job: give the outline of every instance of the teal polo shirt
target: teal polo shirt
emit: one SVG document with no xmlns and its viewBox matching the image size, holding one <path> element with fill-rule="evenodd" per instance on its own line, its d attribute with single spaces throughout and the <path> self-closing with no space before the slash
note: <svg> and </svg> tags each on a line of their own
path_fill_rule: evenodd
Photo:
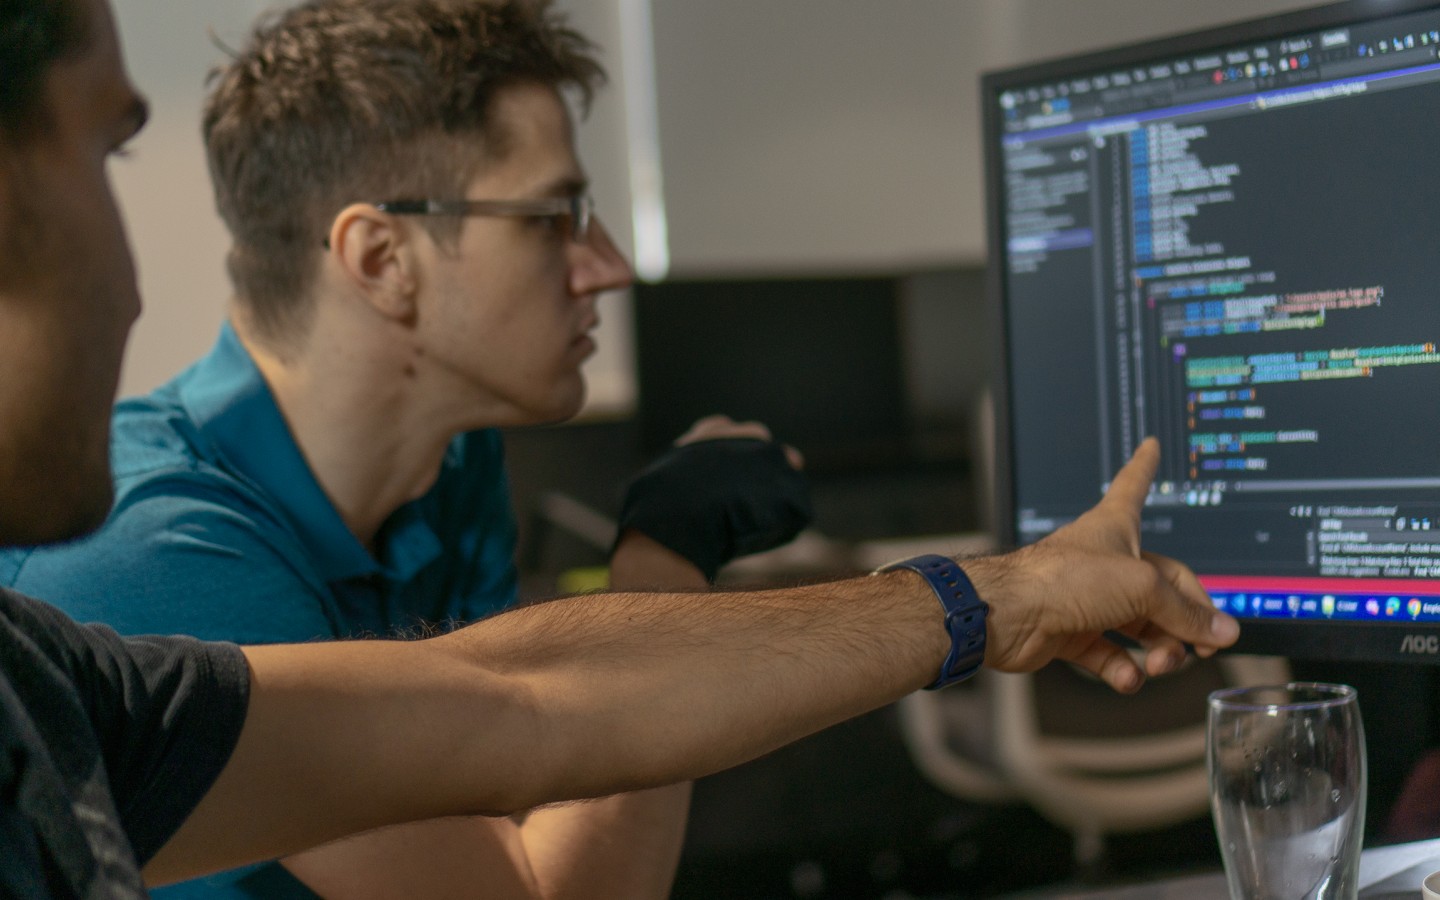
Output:
<svg viewBox="0 0 1440 900">
<path fill-rule="evenodd" d="M 447 629 L 509 606 L 516 599 L 515 528 L 499 433 L 490 429 L 461 435 L 449 446 L 439 477 L 428 494 L 400 508 L 381 526 L 373 556 L 349 530 L 314 477 L 262 376 L 228 324 L 210 353 L 157 391 L 118 403 L 112 422 L 112 457 L 117 499 L 106 524 L 95 535 L 64 545 L 0 551 L 0 583 L 51 602 L 81 622 L 105 622 L 123 634 L 179 633 L 245 644 L 297 642 L 323 638 L 411 636 Z M 274 865 L 243 873 L 258 888 L 252 892 L 181 892 L 189 896 L 289 895 L 267 879 L 286 880 Z"/>
</svg>

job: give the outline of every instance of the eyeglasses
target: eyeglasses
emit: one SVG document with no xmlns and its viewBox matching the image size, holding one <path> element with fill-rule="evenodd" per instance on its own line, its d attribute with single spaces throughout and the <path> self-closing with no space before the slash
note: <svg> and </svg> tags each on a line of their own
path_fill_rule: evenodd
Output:
<svg viewBox="0 0 1440 900">
<path fill-rule="evenodd" d="M 587 195 L 577 195 L 572 197 L 529 200 L 401 200 L 376 203 L 375 208 L 383 212 L 398 215 L 443 215 L 547 218 L 568 220 L 569 239 L 579 244 L 586 241 L 594 209 L 593 200 Z"/>
</svg>

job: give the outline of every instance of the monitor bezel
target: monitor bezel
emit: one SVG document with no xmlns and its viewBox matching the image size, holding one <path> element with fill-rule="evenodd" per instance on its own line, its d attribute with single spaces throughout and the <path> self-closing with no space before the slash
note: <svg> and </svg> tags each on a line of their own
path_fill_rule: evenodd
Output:
<svg viewBox="0 0 1440 900">
<path fill-rule="evenodd" d="M 1253 18 L 1231 24 L 1071 55 L 985 73 L 980 77 L 988 244 L 985 290 L 997 349 L 993 361 L 992 390 L 995 416 L 994 521 L 998 546 L 1011 547 L 1018 545 L 1013 470 L 1008 311 L 1004 303 L 1007 280 L 1004 252 L 1005 214 L 1001 191 L 1004 175 L 1000 150 L 1001 124 L 999 97 L 1005 90 L 1076 77 L 1080 74 L 1191 54 L 1199 51 L 1269 39 L 1280 35 L 1359 23 L 1440 8 L 1440 0 L 1344 0 L 1338 3 Z M 1346 623 L 1242 619 L 1242 637 L 1232 651 L 1309 659 L 1440 664 L 1440 624 Z"/>
</svg>

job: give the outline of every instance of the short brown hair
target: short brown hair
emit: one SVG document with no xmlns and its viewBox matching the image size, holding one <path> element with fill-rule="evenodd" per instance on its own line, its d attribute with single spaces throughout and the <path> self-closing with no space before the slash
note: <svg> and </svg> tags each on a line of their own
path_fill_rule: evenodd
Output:
<svg viewBox="0 0 1440 900">
<path fill-rule="evenodd" d="M 228 266 L 236 292 L 262 336 L 283 341 L 308 320 L 307 292 L 330 220 L 346 203 L 442 195 L 463 189 L 486 159 L 503 156 L 505 139 L 488 115 L 497 90 L 526 82 L 580 90 L 586 103 L 605 77 L 591 44 L 550 9 L 550 0 L 312 0 L 262 19 L 244 50 L 212 74 L 203 127 L 218 209 L 233 237 Z"/>
</svg>

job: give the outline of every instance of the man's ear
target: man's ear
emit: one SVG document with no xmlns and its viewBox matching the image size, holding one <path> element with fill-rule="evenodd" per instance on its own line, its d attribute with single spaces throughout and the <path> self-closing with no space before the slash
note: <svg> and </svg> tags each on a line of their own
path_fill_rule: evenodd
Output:
<svg viewBox="0 0 1440 900">
<path fill-rule="evenodd" d="M 393 216 L 382 212 L 369 204 L 356 203 L 346 207 L 332 221 L 328 243 L 331 260 L 354 290 L 382 315 L 394 320 L 408 320 L 414 317 L 417 282 L 417 262 L 412 232 Z"/>
</svg>

